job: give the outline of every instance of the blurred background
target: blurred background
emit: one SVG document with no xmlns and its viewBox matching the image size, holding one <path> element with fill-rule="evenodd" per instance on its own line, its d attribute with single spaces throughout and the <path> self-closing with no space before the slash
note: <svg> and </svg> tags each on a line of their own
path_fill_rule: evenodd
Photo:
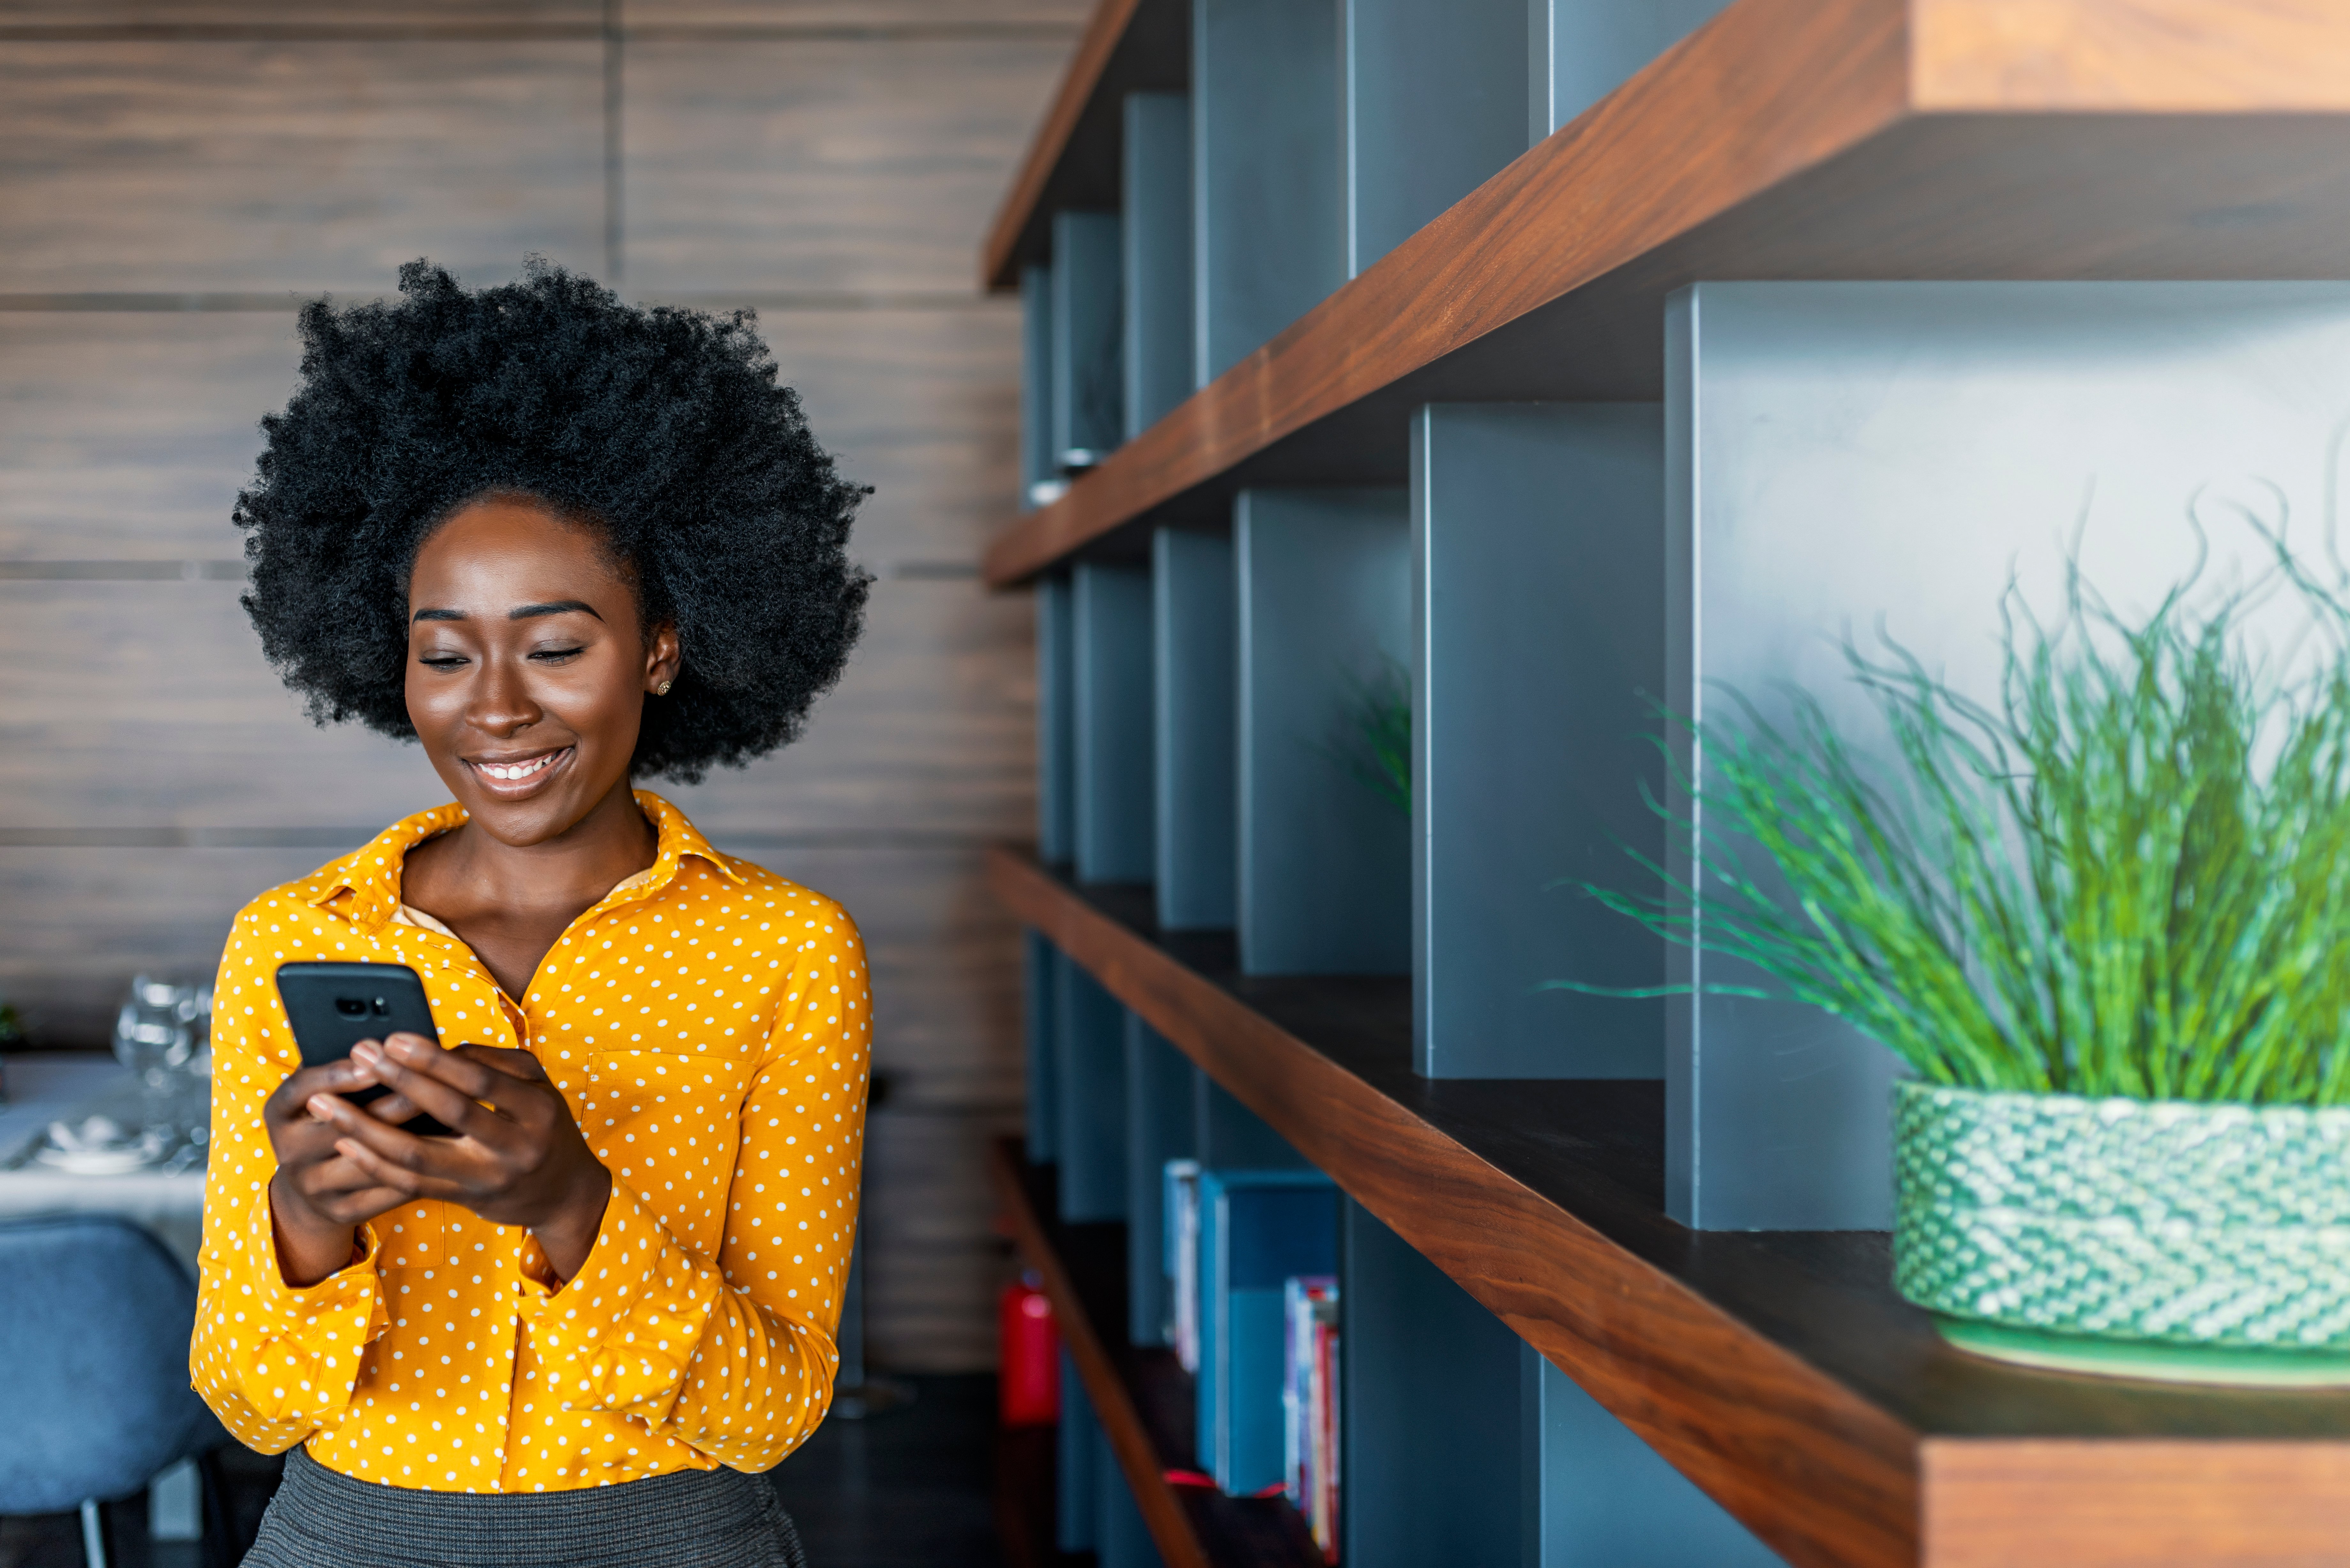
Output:
<svg viewBox="0 0 2350 1568">
<path fill-rule="evenodd" d="M 264 663 L 241 608 L 242 541 L 228 514 L 259 444 L 255 424 L 294 385 L 298 302 L 387 294 L 401 261 L 429 255 L 475 285 L 510 278 L 534 251 L 646 301 L 750 309 L 847 475 L 873 486 L 852 549 L 878 576 L 865 643 L 799 745 L 673 795 L 718 845 L 842 899 L 863 925 L 874 960 L 878 1059 L 891 1093 L 872 1124 L 867 1210 L 868 1355 L 896 1371 L 970 1372 L 990 1366 L 1003 1249 L 989 1237 L 983 1142 L 1019 1123 L 1017 930 L 979 888 L 982 842 L 1029 831 L 1033 770 L 1030 600 L 981 592 L 974 567 L 987 529 L 1011 509 L 1015 483 L 1018 304 L 978 293 L 972 250 L 1077 36 L 1077 0 L 0 0 L 0 991 L 18 1014 L 14 1053 L 108 1048 L 132 975 L 207 977 L 238 905 L 446 796 L 419 753 L 350 729 L 316 730 Z"/>
</svg>

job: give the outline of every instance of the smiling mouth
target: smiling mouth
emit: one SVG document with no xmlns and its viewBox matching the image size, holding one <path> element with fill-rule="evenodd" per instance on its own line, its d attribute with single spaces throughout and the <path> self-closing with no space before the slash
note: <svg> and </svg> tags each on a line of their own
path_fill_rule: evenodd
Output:
<svg viewBox="0 0 2350 1568">
<path fill-rule="evenodd" d="M 575 748 L 566 747 L 527 757 L 494 762 L 469 759 L 466 763 L 490 793 L 509 797 L 528 793 L 552 774 L 561 763 L 572 755 Z"/>
</svg>

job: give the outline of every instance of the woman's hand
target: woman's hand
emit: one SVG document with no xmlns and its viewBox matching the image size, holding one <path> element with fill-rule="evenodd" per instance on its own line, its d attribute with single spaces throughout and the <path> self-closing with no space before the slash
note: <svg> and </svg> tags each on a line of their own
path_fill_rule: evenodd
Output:
<svg viewBox="0 0 2350 1568">
<path fill-rule="evenodd" d="M 456 1137 L 418 1137 L 331 1096 L 321 1098 L 318 1113 L 333 1125 L 335 1151 L 378 1189 L 455 1202 L 494 1223 L 529 1227 L 560 1283 L 577 1273 L 592 1248 L 610 1191 L 610 1174 L 592 1155 L 567 1105 L 535 1057 L 525 1051 L 466 1044 L 446 1051 L 415 1034 L 394 1034 L 380 1047 L 365 1042 L 352 1051 L 355 1061 L 404 1099 L 452 1128 Z"/>
<path fill-rule="evenodd" d="M 380 1083 L 374 1070 L 363 1062 L 347 1060 L 298 1070 L 284 1081 L 264 1105 L 263 1117 L 278 1165 L 269 1195 L 282 1278 L 296 1288 L 313 1284 L 349 1264 L 354 1249 L 354 1227 L 398 1205 L 407 1194 L 383 1183 L 339 1153 L 336 1146 L 341 1135 L 326 1115 L 331 1106 L 350 1116 L 375 1118 L 339 1096 Z M 406 1119 L 417 1107 L 396 1092 L 372 1103 L 384 1116 Z"/>
</svg>

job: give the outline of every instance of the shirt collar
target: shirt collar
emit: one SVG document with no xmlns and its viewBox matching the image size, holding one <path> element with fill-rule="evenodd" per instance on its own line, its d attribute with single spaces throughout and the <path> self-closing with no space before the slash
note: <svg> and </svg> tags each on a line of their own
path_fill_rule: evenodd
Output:
<svg viewBox="0 0 2350 1568">
<path fill-rule="evenodd" d="M 322 868 L 310 878 L 302 896 L 313 906 L 332 909 L 363 930 L 370 932 L 390 921 L 401 902 L 401 880 L 406 855 L 419 844 L 465 823 L 470 814 L 453 802 L 400 819 L 357 851 Z M 677 876 L 686 857 L 699 857 L 737 886 L 747 880 L 674 805 L 650 791 L 636 790 L 633 796 L 657 833 L 657 856 L 652 867 L 618 885 L 598 906 L 648 898 L 664 889 Z"/>
</svg>

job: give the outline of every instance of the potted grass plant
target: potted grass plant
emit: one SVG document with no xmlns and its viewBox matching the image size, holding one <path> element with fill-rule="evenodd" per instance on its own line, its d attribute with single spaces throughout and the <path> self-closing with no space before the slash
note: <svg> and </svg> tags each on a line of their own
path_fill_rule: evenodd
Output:
<svg viewBox="0 0 2350 1568">
<path fill-rule="evenodd" d="M 2119 1376 L 2279 1385 L 2350 1384 L 2350 609 L 2274 537 L 2275 565 L 2247 587 L 2206 592 L 2191 578 L 2140 618 L 2110 609 L 2071 568 L 2064 614 L 2043 625 L 2010 592 L 1997 694 L 1972 701 L 1901 650 L 1846 656 L 1881 726 L 1861 739 L 1802 692 L 1775 723 L 1733 693 L 1729 721 L 1692 726 L 1703 782 L 1681 777 L 1694 869 L 1683 878 L 1645 859 L 1661 891 L 1586 890 L 1661 937 L 1740 961 L 1756 982 L 1707 988 L 1823 1008 L 1889 1048 L 1913 1074 L 1896 1086 L 1895 1285 L 1962 1349 L 2033 1364 Z"/>
</svg>

